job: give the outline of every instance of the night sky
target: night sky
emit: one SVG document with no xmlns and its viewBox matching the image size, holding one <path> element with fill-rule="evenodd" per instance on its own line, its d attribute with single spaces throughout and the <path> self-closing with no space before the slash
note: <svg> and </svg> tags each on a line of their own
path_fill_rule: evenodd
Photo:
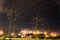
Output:
<svg viewBox="0 0 60 40">
<path fill-rule="evenodd" d="M 16 12 L 17 17 L 15 17 L 16 18 L 16 20 L 14 24 L 16 28 L 16 31 L 22 30 L 21 29 L 31 29 L 34 28 L 34 25 L 30 23 L 33 23 L 33 19 L 36 18 L 38 13 L 39 13 L 39 28 L 40 30 L 48 30 L 48 25 L 50 30 L 56 31 L 59 32 L 60 31 L 60 3 L 59 0 L 7 0 L 4 2 L 4 5 L 3 5 L 4 8 L 7 8 L 7 10 L 13 7 L 14 7 L 13 10 L 15 10 Z M 7 13 L 5 12 L 4 14 L 3 12 L 0 13 L 0 24 L 2 29 L 4 29 L 4 30 L 8 30 L 8 27 L 9 27 L 9 21 L 8 18 L 9 18 L 9 16 L 7 16 Z M 13 28 L 13 27 L 12 27 Z M 12 30 L 13 30 L 13 29 Z"/>
</svg>

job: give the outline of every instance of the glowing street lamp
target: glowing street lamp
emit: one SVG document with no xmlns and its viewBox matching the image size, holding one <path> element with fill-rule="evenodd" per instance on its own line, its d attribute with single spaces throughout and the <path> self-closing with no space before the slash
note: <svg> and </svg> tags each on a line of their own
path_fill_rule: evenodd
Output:
<svg viewBox="0 0 60 40">
<path fill-rule="evenodd" d="M 56 33 L 52 33 L 50 34 L 52 37 L 56 37 L 58 35 Z"/>
<path fill-rule="evenodd" d="M 11 36 L 14 36 L 16 34 L 12 33 L 11 32 Z"/>
<path fill-rule="evenodd" d="M 35 33 L 40 34 L 40 32 L 38 31 Z"/>
<path fill-rule="evenodd" d="M 45 37 L 49 37 L 49 35 L 45 35 Z"/>
<path fill-rule="evenodd" d="M 33 33 L 33 31 L 29 31 L 29 33 Z"/>
<path fill-rule="evenodd" d="M 0 32 L 0 36 L 4 34 L 4 33 L 1 29 Z"/>
<path fill-rule="evenodd" d="M 36 32 L 33 32 L 34 35 L 36 35 Z"/>
<path fill-rule="evenodd" d="M 18 35 L 19 36 L 21 36 L 20 32 Z"/>
<path fill-rule="evenodd" d="M 49 33 L 45 32 L 44 32 L 45 35 Z"/>
<path fill-rule="evenodd" d="M 24 34 L 28 34 L 29 33 L 28 30 L 22 30 L 21 33 Z"/>
<path fill-rule="evenodd" d="M 40 31 L 33 31 L 34 36 L 35 35 L 39 35 L 40 33 Z"/>
<path fill-rule="evenodd" d="M 49 37 L 47 34 L 46 37 Z"/>
</svg>

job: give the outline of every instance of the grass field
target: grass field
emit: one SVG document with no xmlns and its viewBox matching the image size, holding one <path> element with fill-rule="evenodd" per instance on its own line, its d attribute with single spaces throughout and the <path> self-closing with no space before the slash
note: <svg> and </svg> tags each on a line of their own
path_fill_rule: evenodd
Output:
<svg viewBox="0 0 60 40">
<path fill-rule="evenodd" d="M 12 39 L 8 38 L 5 38 L 5 39 L 2 37 L 0 37 L 0 40 L 60 40 L 60 39 L 49 39 L 43 38 L 45 39 L 35 38 L 10 38 Z"/>
</svg>

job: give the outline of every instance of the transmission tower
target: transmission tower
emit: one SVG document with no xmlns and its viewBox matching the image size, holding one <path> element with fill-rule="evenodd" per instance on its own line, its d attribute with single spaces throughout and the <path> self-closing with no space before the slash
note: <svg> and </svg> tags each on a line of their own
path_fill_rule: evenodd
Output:
<svg viewBox="0 0 60 40">
<path fill-rule="evenodd" d="M 12 8 L 10 9 L 9 10 L 9 15 L 8 15 L 10 19 L 8 20 L 10 20 L 9 27 L 8 34 L 9 36 L 12 31 L 15 35 L 15 25 L 14 25 L 16 18 L 15 18 L 16 16 L 15 12 Z"/>
<path fill-rule="evenodd" d="M 33 19 L 33 20 L 35 23 L 35 30 L 39 30 L 39 13 L 38 13 L 36 18 Z"/>
</svg>

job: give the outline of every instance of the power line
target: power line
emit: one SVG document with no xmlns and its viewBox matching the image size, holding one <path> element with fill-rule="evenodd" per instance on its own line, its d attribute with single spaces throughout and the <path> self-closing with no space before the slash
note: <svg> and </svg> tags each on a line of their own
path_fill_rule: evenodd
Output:
<svg viewBox="0 0 60 40">
<path fill-rule="evenodd" d="M 26 7 L 26 9 L 31 7 L 37 4 L 37 3 L 39 3 L 40 1 L 34 1 L 34 2 L 26 2 L 29 3 L 29 5 L 30 7 Z M 19 8 L 22 6 L 22 8 L 25 7 L 24 5 L 24 3 L 22 4 L 21 5 L 15 8 L 16 11 L 17 9 L 20 10 Z M 32 4 L 32 5 L 31 4 Z M 28 6 L 28 5 L 27 5 Z M 30 5 L 31 5 L 31 6 Z"/>
<path fill-rule="evenodd" d="M 52 6 L 57 5 L 53 3 L 54 4 L 49 5 L 48 3 L 49 6 L 45 7 L 40 9 L 39 11 L 43 11 L 43 10 Z M 31 13 L 32 9 L 31 11 L 26 11 L 30 13 Z M 26 14 L 26 13 L 27 12 L 23 13 Z M 38 10 L 37 9 L 37 11 L 38 11 Z M 27 14 L 27 16 L 28 16 L 28 15 Z M 24 15 L 24 17 L 25 17 L 25 16 Z"/>
<path fill-rule="evenodd" d="M 13 9 L 17 8 L 17 5 L 19 7 L 19 4 L 23 5 L 21 3 L 23 3 L 23 4 L 27 2 L 27 0 L 25 1 L 24 0 L 21 0 L 21 1 L 19 0 L 19 2 L 17 4 L 15 4 L 15 6 L 12 6 Z M 24 2 L 24 3 L 23 2 Z"/>
<path fill-rule="evenodd" d="M 31 6 L 24 9 L 23 11 L 28 9 L 34 6 L 38 3 L 41 1 L 39 1 L 35 3 Z M 50 1 L 52 2 L 48 2 L 40 6 L 46 5 L 55 1 Z M 17 10 L 15 11 L 17 11 L 21 10 L 19 9 Z"/>
<path fill-rule="evenodd" d="M 36 9 L 40 7 L 43 7 L 52 3 L 53 2 L 55 2 L 53 1 L 51 2 L 49 2 L 40 6 L 35 8 Z M 20 14 L 23 13 L 29 12 L 29 11 L 23 12 L 26 10 L 28 9 L 26 9 L 22 11 L 21 10 Z M 31 11 L 33 10 L 29 10 Z M 18 13 L 18 12 L 17 11 L 17 13 Z"/>
</svg>

